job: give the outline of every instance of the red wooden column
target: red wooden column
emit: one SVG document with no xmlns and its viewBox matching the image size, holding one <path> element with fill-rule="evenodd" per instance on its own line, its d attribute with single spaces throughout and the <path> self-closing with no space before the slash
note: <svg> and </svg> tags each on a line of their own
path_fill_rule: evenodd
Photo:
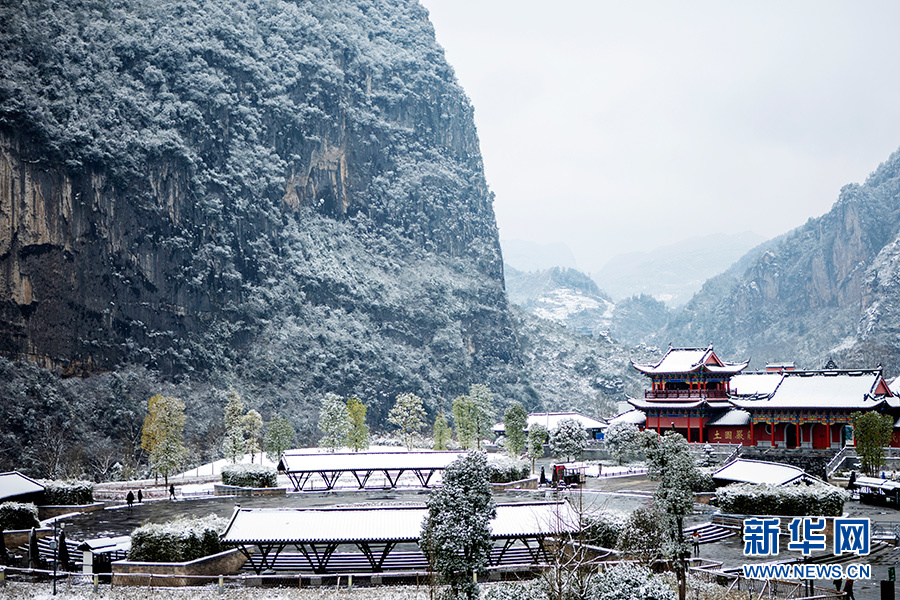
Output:
<svg viewBox="0 0 900 600">
<path fill-rule="evenodd" d="M 751 418 L 750 427 L 750 446 L 754 446 L 755 445 L 754 440 L 754 435 L 753 422 Z"/>
<path fill-rule="evenodd" d="M 703 436 L 703 424 L 702 415 L 698 417 L 699 433 L 699 443 L 704 443 Z"/>
<path fill-rule="evenodd" d="M 687 442 L 690 443 L 691 441 L 691 416 L 689 411 L 687 414 Z"/>
<path fill-rule="evenodd" d="M 775 422 L 773 421 L 770 423 L 771 427 L 771 444 L 770 444 L 773 448 L 776 444 L 775 443 Z"/>
<path fill-rule="evenodd" d="M 796 424 L 797 443 L 797 447 L 800 447 L 802 444 L 801 429 L 799 421 Z"/>
</svg>

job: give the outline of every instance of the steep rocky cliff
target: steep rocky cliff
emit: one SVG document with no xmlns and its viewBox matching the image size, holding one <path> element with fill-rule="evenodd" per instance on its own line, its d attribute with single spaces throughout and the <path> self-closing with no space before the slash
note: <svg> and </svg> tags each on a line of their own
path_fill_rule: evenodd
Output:
<svg viewBox="0 0 900 600">
<path fill-rule="evenodd" d="M 526 395 L 521 354 L 505 296 L 497 230 L 469 103 L 444 58 L 424 9 L 414 0 L 300 2 L 224 0 L 30 0 L 0 4 L 0 351 L 8 360 L 29 360 L 48 371 L 4 363 L 0 386 L 19 406 L 0 409 L 4 463 L 35 452 L 33 437 L 54 424 L 38 420 L 55 401 L 76 419 L 89 420 L 77 398 L 129 398 L 123 428 L 133 432 L 146 392 L 163 388 L 190 398 L 194 429 L 209 427 L 220 413 L 221 392 L 234 386 L 268 418 L 276 409 L 293 417 L 306 441 L 314 437 L 314 409 L 323 393 L 357 394 L 369 404 L 372 423 L 381 424 L 395 394 L 413 391 L 426 397 L 430 410 L 475 382 L 488 382 L 499 394 L 499 404 Z M 46 380 L 49 374 L 91 376 L 82 383 Z M 69 426 L 92 431 L 84 422 Z"/>
<path fill-rule="evenodd" d="M 769 361 L 796 360 L 801 367 L 819 368 L 831 357 L 844 367 L 885 365 L 889 374 L 897 374 L 900 367 L 900 344 L 894 334 L 900 325 L 896 308 L 900 299 L 895 271 L 900 225 L 900 153 L 895 153 L 861 185 L 847 185 L 841 190 L 839 198 L 828 213 L 775 240 L 758 247 L 728 272 L 707 282 L 704 287 L 673 320 L 661 339 L 677 340 L 677 344 L 716 344 L 717 349 L 734 358 L 752 358 L 758 367 Z"/>
</svg>

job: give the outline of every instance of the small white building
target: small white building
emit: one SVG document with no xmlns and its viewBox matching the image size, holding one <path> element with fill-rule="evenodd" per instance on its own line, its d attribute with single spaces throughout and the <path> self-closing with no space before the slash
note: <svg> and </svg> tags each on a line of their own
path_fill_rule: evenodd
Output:
<svg viewBox="0 0 900 600">
<path fill-rule="evenodd" d="M 569 419 L 573 419 L 579 422 L 586 431 L 590 439 L 603 439 L 603 433 L 608 425 L 605 421 L 592 418 L 576 412 L 549 412 L 545 413 L 530 413 L 527 418 L 527 422 L 525 430 L 527 432 L 533 424 L 538 424 L 544 426 L 547 430 L 551 432 L 558 426 L 561 421 Z M 503 422 L 499 422 L 492 428 L 496 436 L 505 435 L 505 426 Z"/>
</svg>

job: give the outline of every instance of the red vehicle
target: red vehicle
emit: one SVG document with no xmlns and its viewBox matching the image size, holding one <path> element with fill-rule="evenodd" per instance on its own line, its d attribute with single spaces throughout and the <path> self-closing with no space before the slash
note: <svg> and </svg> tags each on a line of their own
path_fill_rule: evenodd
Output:
<svg viewBox="0 0 900 600">
<path fill-rule="evenodd" d="M 581 484 L 585 483 L 585 471 L 584 467 L 577 467 L 572 465 L 562 464 L 555 464 L 552 470 L 552 483 L 555 487 L 561 483 L 566 485 Z"/>
</svg>

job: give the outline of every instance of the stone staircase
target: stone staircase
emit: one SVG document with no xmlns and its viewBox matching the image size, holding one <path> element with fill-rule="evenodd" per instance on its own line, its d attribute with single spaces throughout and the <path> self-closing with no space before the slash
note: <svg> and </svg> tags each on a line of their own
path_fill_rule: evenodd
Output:
<svg viewBox="0 0 900 600">
<path fill-rule="evenodd" d="M 705 523 L 686 528 L 684 530 L 685 539 L 692 542 L 694 531 L 698 532 L 700 537 L 698 542 L 702 544 L 712 543 L 738 534 L 735 529 L 712 523 Z"/>
</svg>

